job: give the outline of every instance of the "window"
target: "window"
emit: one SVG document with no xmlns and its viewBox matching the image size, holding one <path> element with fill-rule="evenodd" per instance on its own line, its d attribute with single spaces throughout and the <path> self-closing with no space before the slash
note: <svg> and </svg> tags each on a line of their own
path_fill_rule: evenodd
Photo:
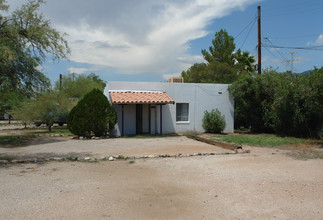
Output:
<svg viewBox="0 0 323 220">
<path fill-rule="evenodd" d="M 189 121 L 189 104 L 187 103 L 176 103 L 176 121 L 179 122 L 183 122 L 181 121 L 185 122 Z"/>
</svg>

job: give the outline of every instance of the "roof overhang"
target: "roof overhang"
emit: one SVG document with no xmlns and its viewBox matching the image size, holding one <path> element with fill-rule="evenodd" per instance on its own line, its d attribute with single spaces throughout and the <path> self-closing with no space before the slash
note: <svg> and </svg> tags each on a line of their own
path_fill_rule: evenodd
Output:
<svg viewBox="0 0 323 220">
<path fill-rule="evenodd" d="M 175 103 L 173 99 L 165 92 L 159 91 L 119 91 L 115 90 L 109 92 L 112 104 L 173 104 Z"/>
</svg>

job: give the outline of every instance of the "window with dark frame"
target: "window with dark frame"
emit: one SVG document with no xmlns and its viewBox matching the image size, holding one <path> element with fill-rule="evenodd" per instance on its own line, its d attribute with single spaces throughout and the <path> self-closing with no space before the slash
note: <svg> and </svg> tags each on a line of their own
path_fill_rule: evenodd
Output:
<svg viewBox="0 0 323 220">
<path fill-rule="evenodd" d="M 189 104 L 187 103 L 176 103 L 176 122 L 185 122 L 189 121 Z"/>
</svg>

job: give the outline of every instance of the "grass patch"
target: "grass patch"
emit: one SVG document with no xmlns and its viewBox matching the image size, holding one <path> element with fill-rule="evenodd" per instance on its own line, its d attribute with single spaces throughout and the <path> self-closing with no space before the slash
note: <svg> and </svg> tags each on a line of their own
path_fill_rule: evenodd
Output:
<svg viewBox="0 0 323 220">
<path fill-rule="evenodd" d="M 255 135 L 243 134 L 232 134 L 230 135 L 215 135 L 210 137 L 211 140 L 215 140 L 222 141 L 239 145 L 260 146 L 273 146 L 271 147 L 278 146 L 287 145 L 291 144 L 304 143 L 310 141 L 307 139 L 288 137 L 279 137 L 274 135 L 268 134 Z"/>
<path fill-rule="evenodd" d="M 93 160 L 87 161 L 85 162 L 92 163 L 98 163 L 100 161 L 96 159 L 97 160 Z"/>
<path fill-rule="evenodd" d="M 134 160 L 130 160 L 129 163 L 130 164 L 134 164 L 136 162 Z"/>
<path fill-rule="evenodd" d="M 42 130 L 44 129 L 44 131 L 38 132 L 40 131 L 34 133 L 41 134 L 58 134 L 62 135 L 61 134 L 66 136 L 70 135 L 74 135 L 66 128 L 68 127 L 52 127 L 51 133 L 50 131 L 49 133 L 48 128 L 41 128 Z M 38 129 L 39 131 L 39 128 Z"/>
<path fill-rule="evenodd" d="M 10 162 L 10 161 L 14 159 L 10 157 L 0 157 L 0 160 L 6 160 Z"/>
<path fill-rule="evenodd" d="M 202 134 L 202 133 L 191 131 L 190 132 L 186 132 L 182 134 L 185 136 L 196 136 Z"/>
<path fill-rule="evenodd" d="M 35 134 L 30 134 L 28 135 L 24 135 L 6 136 L 0 136 L 0 145 L 8 145 L 21 146 L 25 144 L 29 141 L 37 137 L 36 136 Z"/>
<path fill-rule="evenodd" d="M 78 157 L 66 157 L 65 159 L 69 161 L 77 161 Z"/>
</svg>

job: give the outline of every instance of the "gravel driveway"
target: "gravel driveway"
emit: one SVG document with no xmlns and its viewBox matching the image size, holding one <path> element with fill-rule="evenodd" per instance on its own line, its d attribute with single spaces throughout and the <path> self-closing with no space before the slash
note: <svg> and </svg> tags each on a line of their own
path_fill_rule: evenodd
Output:
<svg viewBox="0 0 323 220">
<path fill-rule="evenodd" d="M 26 158 L 48 157 L 91 156 L 96 157 L 113 155 L 136 156 L 167 154 L 191 154 L 196 153 L 225 152 L 229 151 L 219 147 L 200 142 L 181 136 L 175 136 L 177 137 L 137 138 L 117 138 L 93 140 L 81 140 L 73 139 L 70 137 L 48 137 L 38 138 L 28 145 L 21 147 L 0 147 L 0 156 L 7 156 L 15 158 Z"/>
<path fill-rule="evenodd" d="M 286 156 L 285 151 L 265 148 L 250 148 L 251 154 L 245 154 L 176 158 L 159 158 L 135 160 L 134 164 L 127 161 L 105 161 L 97 163 L 75 162 L 51 162 L 43 164 L 21 164 L 0 166 L 0 219 L 136 219 L 262 219 L 323 219 L 323 176 L 322 172 L 323 160 L 297 160 Z M 114 148 L 123 149 L 125 153 L 133 147 L 140 149 L 156 148 L 154 144 L 171 143 L 183 148 L 192 141 L 181 137 L 145 140 L 119 139 L 102 141 L 74 141 L 68 140 L 41 145 L 47 147 L 57 145 L 57 149 L 64 153 L 63 146 L 68 147 L 72 143 L 78 143 L 70 149 L 82 149 L 86 151 L 84 142 L 90 144 L 95 148 L 97 153 L 107 153 L 103 147 L 110 141 L 114 144 Z M 204 145 L 196 142 L 195 147 Z M 36 148 L 29 146 L 37 152 Z"/>
</svg>

